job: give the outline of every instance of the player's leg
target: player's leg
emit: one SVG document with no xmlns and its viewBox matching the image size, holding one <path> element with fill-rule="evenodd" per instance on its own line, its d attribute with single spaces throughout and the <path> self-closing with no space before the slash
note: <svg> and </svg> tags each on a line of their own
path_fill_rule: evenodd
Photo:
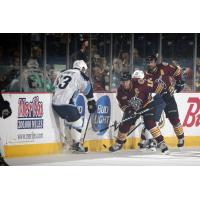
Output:
<svg viewBox="0 0 200 200">
<path fill-rule="evenodd" d="M 168 148 L 165 142 L 160 130 L 156 125 L 156 123 L 154 119 L 154 110 L 152 110 L 148 112 L 144 114 L 143 113 L 144 122 L 145 126 L 149 131 L 150 132 L 157 143 L 158 147 L 160 148 L 162 153 L 168 153 Z"/>
<path fill-rule="evenodd" d="M 73 141 L 72 147 L 72 151 L 81 152 L 85 152 L 85 150 L 81 143 L 81 134 L 83 125 L 83 121 L 79 112 L 77 108 L 78 107 L 76 107 L 72 105 L 67 105 L 61 106 L 53 105 L 53 107 L 56 112 L 61 118 L 66 120 L 65 123 L 66 126 L 70 126 L 71 128 L 71 137 Z"/>
<path fill-rule="evenodd" d="M 182 125 L 179 118 L 179 115 L 177 106 L 174 96 L 170 96 L 166 98 L 165 99 L 166 104 L 165 111 L 166 117 L 168 118 L 173 127 L 175 133 L 178 139 L 178 142 L 177 146 L 179 147 L 183 147 L 184 145 L 184 133 Z"/>
<path fill-rule="evenodd" d="M 141 134 L 141 139 L 138 145 L 141 150 L 144 149 L 149 148 L 154 151 L 156 150 L 156 146 L 155 142 L 152 137 L 152 136 L 145 126 L 143 127 Z M 161 117 L 161 115 L 164 109 L 166 104 L 165 103 L 160 96 L 161 95 L 155 95 L 152 103 L 150 103 L 149 107 L 154 107 L 155 109 L 155 113 L 154 118 L 157 124 L 159 121 Z"/>
<path fill-rule="evenodd" d="M 152 135 L 151 134 L 145 127 L 145 125 L 142 129 L 141 133 L 140 142 L 138 144 L 139 148 L 141 151 L 149 149 L 153 151 L 156 151 L 156 144 L 154 140 Z"/>
<path fill-rule="evenodd" d="M 123 145 L 126 141 L 127 135 L 128 133 L 134 125 L 137 119 L 138 118 L 133 118 L 135 119 L 131 119 L 120 124 L 119 127 L 118 135 L 114 145 L 112 145 L 109 149 L 110 152 L 114 152 L 119 150 L 122 149 Z M 126 118 L 130 117 L 130 114 L 126 112 L 125 112 L 122 119 L 126 119 Z"/>
<path fill-rule="evenodd" d="M 146 132 L 146 130 L 145 126 L 144 126 L 141 131 L 140 140 L 140 142 L 138 144 L 139 149 L 142 150 L 146 150 L 147 143 L 148 143 L 145 132 Z"/>
<path fill-rule="evenodd" d="M 165 106 L 166 108 L 166 103 L 164 101 L 160 96 L 161 95 L 157 95 L 155 96 L 154 97 L 154 101 L 155 107 L 154 105 L 155 109 L 155 121 L 158 122 L 159 122 L 163 111 L 164 111 Z"/>
</svg>

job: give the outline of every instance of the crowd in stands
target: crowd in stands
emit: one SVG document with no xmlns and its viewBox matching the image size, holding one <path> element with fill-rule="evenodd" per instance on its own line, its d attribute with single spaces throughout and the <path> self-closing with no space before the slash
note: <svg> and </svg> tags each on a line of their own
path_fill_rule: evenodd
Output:
<svg viewBox="0 0 200 200">
<path fill-rule="evenodd" d="M 18 91 L 31 92 L 53 92 L 54 89 L 53 84 L 56 77 L 59 72 L 58 70 L 54 68 L 52 64 L 47 63 L 45 67 L 42 61 L 43 59 L 43 53 L 44 49 L 38 45 L 36 45 L 31 47 L 31 52 L 29 58 L 22 59 L 22 65 L 20 62 L 20 53 L 19 48 L 13 49 L 10 57 L 6 63 L 5 61 L 4 52 L 4 48 L 0 45 L 0 71 L 1 69 L 0 80 L 1 84 L 6 83 L 3 87 L 3 91 L 20 92 Z M 70 54 L 70 60 L 68 68 L 71 68 L 73 62 L 78 59 L 83 60 L 90 66 L 89 73 L 93 83 L 94 91 L 98 92 L 111 91 L 116 91 L 116 89 L 119 85 L 120 81 L 119 77 L 121 72 L 130 71 L 132 72 L 137 69 L 145 70 L 145 57 L 140 57 L 140 53 L 135 47 L 131 57 L 129 49 L 119 50 L 118 54 L 113 56 L 112 61 L 108 55 L 102 55 L 98 48 L 96 44 L 90 44 L 88 38 L 82 38 L 78 49 Z M 193 75 L 193 66 L 187 64 L 187 62 L 180 62 L 184 60 L 179 59 L 179 62 L 182 68 L 184 68 L 184 76 L 186 84 L 184 91 L 193 91 L 193 86 L 194 82 Z M 200 92 L 200 58 L 197 58 L 196 74 L 195 81 L 196 90 Z M 176 62 L 173 58 L 171 61 L 172 64 Z M 133 59 L 133 66 L 132 68 L 131 59 Z"/>
</svg>

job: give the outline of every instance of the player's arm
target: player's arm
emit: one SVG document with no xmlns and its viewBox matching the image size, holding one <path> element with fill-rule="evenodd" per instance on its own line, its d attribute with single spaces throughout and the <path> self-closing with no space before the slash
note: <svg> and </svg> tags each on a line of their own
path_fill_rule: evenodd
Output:
<svg viewBox="0 0 200 200">
<path fill-rule="evenodd" d="M 125 96 L 124 98 L 120 88 L 118 88 L 116 97 L 118 102 L 118 104 L 120 108 L 123 112 L 127 109 L 125 108 L 128 108 L 128 103 L 126 98 L 125 100 Z"/>
<path fill-rule="evenodd" d="M 177 65 L 169 65 L 169 63 L 166 67 L 166 70 L 169 76 L 173 77 L 176 82 L 174 87 L 177 93 L 178 93 L 183 90 L 184 86 L 184 82 L 182 76 L 183 78 L 183 71 L 181 67 Z"/>
<path fill-rule="evenodd" d="M 127 116 L 131 116 L 135 115 L 135 111 L 129 104 L 127 100 L 121 91 L 120 88 L 118 88 L 116 97 L 118 102 L 118 104 L 121 110 L 125 113 L 126 113 Z"/>
<path fill-rule="evenodd" d="M 8 118 L 12 113 L 11 106 L 10 108 L 10 103 L 9 102 L 4 100 L 2 95 L 0 91 L 0 117 L 4 119 Z"/>
<path fill-rule="evenodd" d="M 88 76 L 85 74 L 81 72 L 81 75 L 83 79 L 83 83 L 82 86 L 83 84 L 82 90 L 85 97 L 87 98 L 88 102 L 88 109 L 89 113 L 93 113 L 95 112 L 97 108 L 95 99 L 94 98 L 93 92 L 93 88 Z"/>
<path fill-rule="evenodd" d="M 0 91 L 0 102 L 1 104 L 4 100 L 2 95 Z"/>
</svg>

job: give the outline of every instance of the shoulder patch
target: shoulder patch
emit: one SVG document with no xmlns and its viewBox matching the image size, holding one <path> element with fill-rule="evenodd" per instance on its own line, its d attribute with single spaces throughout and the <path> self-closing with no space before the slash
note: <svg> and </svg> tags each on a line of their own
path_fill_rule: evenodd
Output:
<svg viewBox="0 0 200 200">
<path fill-rule="evenodd" d="M 138 79 L 138 83 L 140 84 L 144 84 L 145 80 L 144 82 L 144 79 Z"/>
</svg>

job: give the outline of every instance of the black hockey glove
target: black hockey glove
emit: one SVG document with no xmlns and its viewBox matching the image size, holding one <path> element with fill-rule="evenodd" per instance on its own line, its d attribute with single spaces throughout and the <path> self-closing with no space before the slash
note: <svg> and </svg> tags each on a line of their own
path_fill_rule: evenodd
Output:
<svg viewBox="0 0 200 200">
<path fill-rule="evenodd" d="M 180 81 L 177 81 L 175 85 L 175 89 L 177 93 L 181 92 L 184 88 L 184 81 L 182 80 L 178 80 Z"/>
<path fill-rule="evenodd" d="M 88 109 L 89 113 L 93 113 L 97 110 L 96 101 L 94 100 L 89 100 L 88 103 Z"/>
<path fill-rule="evenodd" d="M 3 101 L 2 103 L 1 101 L 0 108 L 0 117 L 4 119 L 8 118 L 12 113 L 12 111 L 10 105 L 8 101 Z"/>
</svg>

